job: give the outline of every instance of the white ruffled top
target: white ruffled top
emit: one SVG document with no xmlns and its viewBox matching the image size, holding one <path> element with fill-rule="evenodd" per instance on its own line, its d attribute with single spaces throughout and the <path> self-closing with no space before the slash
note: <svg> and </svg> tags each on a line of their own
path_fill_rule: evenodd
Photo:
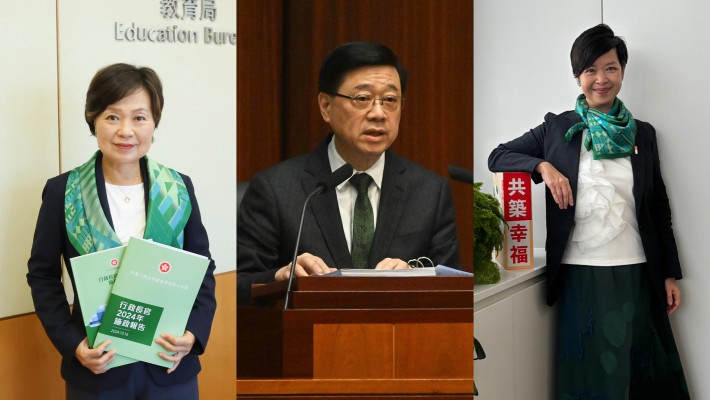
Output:
<svg viewBox="0 0 710 400">
<path fill-rule="evenodd" d="M 599 160 L 594 160 L 592 154 L 582 145 L 580 156 L 577 191 L 575 202 L 575 225 L 573 229 L 561 263 L 570 264 L 604 266 L 624 265 L 641 263 L 646 261 L 639 233 L 635 210 L 635 200 L 633 194 L 633 176 L 630 157 Z"/>
</svg>

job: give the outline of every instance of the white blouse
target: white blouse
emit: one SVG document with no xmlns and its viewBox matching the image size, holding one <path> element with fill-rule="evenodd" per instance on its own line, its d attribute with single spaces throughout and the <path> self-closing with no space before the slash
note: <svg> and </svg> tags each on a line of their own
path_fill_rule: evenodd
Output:
<svg viewBox="0 0 710 400">
<path fill-rule="evenodd" d="M 144 235 L 146 223 L 144 192 L 143 182 L 137 185 L 121 186 L 105 183 L 109 207 L 113 223 L 114 229 L 119 238 L 124 245 L 128 243 L 128 239 L 132 236 L 142 238 Z"/>
<path fill-rule="evenodd" d="M 582 145 L 579 166 L 579 172 L 575 205 L 575 223 L 562 260 L 563 264 L 571 264 L 601 266 L 610 266 L 643 263 L 646 259 L 639 233 L 635 210 L 635 199 L 633 195 L 633 176 L 630 157 L 598 160 L 594 160 L 592 154 Z"/>
</svg>

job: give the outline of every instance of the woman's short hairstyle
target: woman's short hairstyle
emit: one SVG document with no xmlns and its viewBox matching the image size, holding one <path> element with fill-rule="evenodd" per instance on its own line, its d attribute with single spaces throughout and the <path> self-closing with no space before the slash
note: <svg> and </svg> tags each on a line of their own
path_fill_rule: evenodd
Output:
<svg viewBox="0 0 710 400">
<path fill-rule="evenodd" d="M 583 71 L 590 66 L 601 56 L 612 49 L 616 49 L 621 68 L 625 68 L 628 58 L 628 54 L 626 44 L 622 38 L 614 35 L 614 33 L 610 27 L 604 24 L 600 24 L 583 32 L 573 43 L 570 55 L 573 73 L 575 78 L 578 78 Z"/>
<path fill-rule="evenodd" d="M 319 75 L 318 88 L 320 92 L 331 94 L 335 94 L 343 81 L 346 74 L 352 71 L 363 67 L 374 66 L 391 66 L 395 68 L 399 75 L 402 94 L 405 91 L 407 79 L 405 70 L 401 65 L 392 50 L 385 46 L 377 43 L 356 41 L 346 43 L 338 46 L 325 58 L 322 64 Z"/>
<path fill-rule="evenodd" d="M 122 63 L 117 63 L 105 67 L 99 70 L 94 76 L 87 91 L 85 107 L 85 118 L 92 134 L 96 136 L 95 125 L 95 119 L 109 106 L 132 94 L 139 89 L 145 89 L 150 99 L 151 113 L 157 129 L 161 117 L 164 101 L 161 82 L 157 74 L 153 69 L 146 67 L 139 67 Z"/>
</svg>

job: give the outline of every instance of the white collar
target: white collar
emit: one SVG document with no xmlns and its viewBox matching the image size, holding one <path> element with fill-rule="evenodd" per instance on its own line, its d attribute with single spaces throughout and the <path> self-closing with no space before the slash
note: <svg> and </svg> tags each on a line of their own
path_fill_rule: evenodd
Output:
<svg viewBox="0 0 710 400">
<path fill-rule="evenodd" d="M 385 160 L 385 154 L 383 152 L 375 163 L 371 167 L 364 171 L 353 171 L 353 175 L 356 173 L 366 173 L 371 176 L 377 186 L 381 191 Z M 335 171 L 347 162 L 340 156 L 335 147 L 334 139 L 334 135 L 328 146 L 328 157 L 331 171 Z M 339 191 L 349 181 L 347 180 L 336 187 Z"/>
</svg>

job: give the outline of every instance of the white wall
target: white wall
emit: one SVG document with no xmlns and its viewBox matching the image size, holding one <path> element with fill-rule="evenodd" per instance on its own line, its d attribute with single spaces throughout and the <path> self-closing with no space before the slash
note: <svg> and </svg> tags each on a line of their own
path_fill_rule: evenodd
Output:
<svg viewBox="0 0 710 400">
<path fill-rule="evenodd" d="M 499 144 L 513 139 L 541 123 L 546 112 L 559 113 L 573 108 L 576 97 L 580 92 L 573 78 L 569 58 L 569 52 L 574 39 L 584 28 L 600 23 L 600 6 L 599 2 L 559 0 L 526 1 L 522 0 L 482 0 L 474 2 L 474 180 L 484 182 L 483 191 L 493 194 L 492 176 L 487 167 L 488 154 Z M 544 248 L 545 231 L 544 188 L 540 185 L 534 185 L 533 194 L 534 236 L 534 247 Z"/>
<path fill-rule="evenodd" d="M 709 353 L 705 347 L 710 333 L 710 290 L 710 271 L 704 249 L 707 245 L 707 229 L 710 219 L 706 206 L 710 193 L 707 177 L 710 172 L 707 150 L 710 146 L 710 127 L 707 123 L 707 95 L 710 85 L 704 73 L 710 63 L 710 48 L 707 44 L 710 32 L 706 17 L 710 14 L 710 3 L 690 0 L 664 1 L 634 1 L 606 0 L 604 4 L 605 22 L 626 39 L 629 49 L 629 61 L 622 91 L 620 95 L 635 117 L 652 123 L 657 130 L 662 169 L 673 213 L 674 229 L 685 279 L 679 282 L 682 293 L 682 306 L 671 319 L 692 397 L 700 399 L 710 398 L 710 382 L 706 377 L 710 367 Z M 621 18 L 631 14 L 634 18 Z"/>
<path fill-rule="evenodd" d="M 710 4 L 689 0 L 674 1 L 604 0 L 603 5 L 604 21 L 628 41 L 629 61 L 620 96 L 636 118 L 651 122 L 657 128 L 662 167 L 672 207 L 675 231 L 685 278 L 680 284 L 683 295 L 683 306 L 671 318 L 689 386 L 693 398 L 710 398 L 710 382 L 703 376 L 710 366 L 704 346 L 710 333 L 710 315 L 705 307 L 710 301 L 710 271 L 704 258 L 705 227 L 710 221 L 703 204 L 710 196 L 710 187 L 705 183 L 708 172 L 706 149 L 710 143 L 705 96 L 710 86 L 703 72 L 710 61 L 710 49 L 706 44 L 710 29 L 704 18 L 710 14 Z M 516 137 L 540 123 L 548 110 L 557 113 L 573 108 L 578 89 L 572 78 L 569 53 L 573 40 L 584 30 L 601 22 L 602 2 L 555 0 L 532 2 L 524 0 L 481 0 L 474 3 L 474 95 L 475 101 L 474 150 L 475 180 L 485 182 L 484 190 L 492 192 L 491 178 L 487 168 L 487 158 L 491 150 L 500 143 Z M 535 247 L 544 246 L 544 193 L 542 185 L 537 185 L 534 196 Z"/>
<path fill-rule="evenodd" d="M 235 270 L 236 263 L 236 44 L 204 44 L 204 27 L 210 27 L 215 31 L 236 33 L 236 2 L 229 0 L 216 1 L 216 20 L 163 19 L 160 0 L 31 0 L 23 2 L 6 2 L 0 15 L 2 61 L 0 65 L 0 127 L 3 143 L 0 164 L 5 171 L 0 178 L 0 219 L 3 223 L 0 232 L 0 253 L 4 255 L 0 268 L 0 318 L 34 311 L 25 276 L 42 189 L 47 179 L 85 162 L 98 147 L 83 118 L 85 94 L 92 76 L 100 68 L 111 63 L 124 62 L 153 67 L 160 76 L 164 87 L 165 105 L 155 141 L 149 153 L 156 160 L 190 176 L 194 184 L 204 224 L 209 234 L 211 251 L 219 272 Z M 115 22 L 157 29 L 175 25 L 184 30 L 198 31 L 199 43 L 158 43 L 118 41 L 115 37 Z"/>
</svg>

